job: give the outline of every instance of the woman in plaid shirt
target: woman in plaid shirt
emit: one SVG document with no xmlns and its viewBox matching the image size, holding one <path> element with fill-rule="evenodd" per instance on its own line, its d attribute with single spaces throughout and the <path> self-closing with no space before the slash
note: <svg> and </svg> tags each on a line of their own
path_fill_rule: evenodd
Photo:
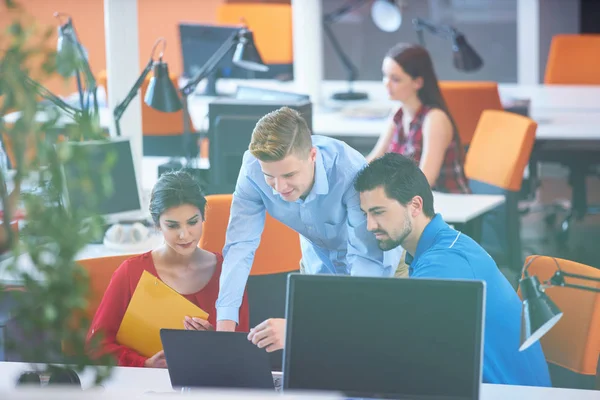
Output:
<svg viewBox="0 0 600 400">
<path fill-rule="evenodd" d="M 389 50 L 384 59 L 382 67 L 384 83 L 391 99 L 399 101 L 402 105 L 392 117 L 386 130 L 380 137 L 374 149 L 367 158 L 369 162 L 387 152 L 399 153 L 413 158 L 425 175 L 433 190 L 451 193 L 471 193 L 463 170 L 464 156 L 457 129 L 440 91 L 437 79 L 430 56 L 422 46 L 400 43 Z"/>
</svg>

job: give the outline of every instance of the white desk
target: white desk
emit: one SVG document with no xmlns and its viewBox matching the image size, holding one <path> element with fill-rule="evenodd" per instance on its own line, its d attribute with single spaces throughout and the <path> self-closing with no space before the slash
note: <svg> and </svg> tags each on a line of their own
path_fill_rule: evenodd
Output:
<svg viewBox="0 0 600 400">
<path fill-rule="evenodd" d="M 434 192 L 434 206 L 435 212 L 441 214 L 445 222 L 452 224 L 465 224 L 479 217 L 505 202 L 505 197 L 502 195 L 463 194 L 450 194 Z"/>
<path fill-rule="evenodd" d="M 530 99 L 530 116 L 538 122 L 537 138 L 546 140 L 600 140 L 600 86 L 525 85 L 507 84 L 499 84 L 500 96 L 504 103 L 508 102 L 512 99 Z M 369 93 L 368 101 L 344 102 L 328 100 L 313 110 L 313 133 L 327 136 L 377 138 L 386 127 L 386 118 L 360 118 L 348 117 L 342 110 L 355 107 L 372 107 L 378 109 L 391 108 L 398 105 L 388 99 L 383 84 L 377 81 L 359 81 L 354 84 L 355 90 Z M 238 85 L 242 85 L 302 93 L 300 89 L 292 82 L 283 82 L 252 80 L 223 80 L 219 89 L 224 93 L 233 93 Z M 190 116 L 197 130 L 204 132 L 208 130 L 208 103 L 213 99 L 200 96 L 189 96 Z M 348 85 L 343 81 L 323 81 L 323 98 L 328 99 L 333 92 L 345 89 Z"/>
<path fill-rule="evenodd" d="M 122 390 L 135 395 L 152 392 L 161 393 L 173 393 L 168 372 L 164 369 L 156 369 L 121 367 L 116 367 L 110 379 L 103 384 L 106 392 L 117 393 Z M 557 400 L 561 399 L 576 400 L 599 400 L 600 392 L 594 391 L 567 389 L 530 387 L 487 384 L 482 384 L 480 400 Z M 19 375 L 23 372 L 30 370 L 28 364 L 20 363 L 0 362 L 0 393 L 12 390 Z M 92 385 L 92 375 L 84 371 L 81 378 L 83 388 L 88 390 Z"/>
</svg>

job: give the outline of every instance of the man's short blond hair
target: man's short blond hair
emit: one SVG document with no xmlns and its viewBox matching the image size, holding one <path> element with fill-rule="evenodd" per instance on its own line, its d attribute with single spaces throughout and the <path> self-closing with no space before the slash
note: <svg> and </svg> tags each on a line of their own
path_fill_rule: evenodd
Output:
<svg viewBox="0 0 600 400">
<path fill-rule="evenodd" d="M 259 120 L 254 129 L 249 147 L 251 154 L 261 161 L 266 162 L 280 161 L 291 154 L 301 157 L 308 157 L 312 144 L 311 133 L 305 120 L 297 111 L 287 107 L 283 107 L 265 115 Z"/>
</svg>

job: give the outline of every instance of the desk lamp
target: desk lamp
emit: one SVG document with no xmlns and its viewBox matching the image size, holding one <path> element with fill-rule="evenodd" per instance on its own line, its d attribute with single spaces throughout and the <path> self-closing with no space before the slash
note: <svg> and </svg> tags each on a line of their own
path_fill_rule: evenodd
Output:
<svg viewBox="0 0 600 400">
<path fill-rule="evenodd" d="M 336 100 L 348 101 L 357 100 L 364 100 L 368 98 L 368 93 L 354 91 L 352 86 L 357 77 L 358 73 L 357 69 L 343 50 L 340 44 L 331 29 L 330 25 L 338 20 L 345 15 L 364 4 L 365 0 L 356 0 L 350 2 L 336 10 L 325 15 L 323 19 L 323 28 L 332 45 L 335 52 L 347 71 L 348 75 L 348 91 L 344 92 L 334 93 L 331 97 Z M 402 17 L 399 6 L 392 0 L 376 0 L 372 6 L 371 12 L 373 20 L 376 26 L 384 31 L 391 32 L 397 30 L 400 26 L 402 21 Z"/>
<path fill-rule="evenodd" d="M 468 72 L 473 72 L 478 70 L 482 67 L 483 63 L 482 59 L 468 43 L 464 35 L 454 28 L 446 25 L 436 25 L 430 22 L 420 18 L 415 18 L 413 21 L 413 26 L 417 33 L 421 46 L 425 47 L 423 31 L 426 30 L 435 35 L 443 37 L 451 40 L 453 55 L 453 63 L 455 68 L 461 71 Z"/>
<path fill-rule="evenodd" d="M 180 89 L 183 98 L 184 138 L 184 152 L 186 159 L 185 169 L 190 169 L 194 167 L 191 160 L 196 158 L 189 153 L 192 146 L 191 139 L 191 132 L 189 112 L 187 102 L 188 96 L 193 93 L 198 84 L 212 73 L 222 59 L 234 48 L 233 63 L 238 66 L 247 70 L 264 72 L 268 71 L 268 67 L 264 64 L 260 55 L 254 43 L 253 35 L 251 31 L 245 27 L 240 27 L 240 29 L 233 33 L 219 48 L 202 67 L 198 72 L 184 87 Z M 178 162 L 170 161 L 167 166 L 160 166 L 159 169 L 179 169 L 185 167 Z"/>
<path fill-rule="evenodd" d="M 159 111 L 166 112 L 175 112 L 182 109 L 181 101 L 175 88 L 170 78 L 167 63 L 163 61 L 163 55 L 166 48 L 166 40 L 160 37 L 154 44 L 149 61 L 123 101 L 116 106 L 113 112 L 116 128 L 117 136 L 121 136 L 120 123 L 120 119 L 130 103 L 137 94 L 148 74 L 153 70 L 153 76 L 149 83 L 144 100 L 147 105 Z M 157 48 L 161 42 L 163 46 L 156 61 L 154 55 Z"/>
<path fill-rule="evenodd" d="M 53 13 L 59 22 L 57 48 L 57 71 L 66 78 L 75 75 L 79 92 L 80 106 L 82 110 L 88 110 L 90 106 L 90 97 L 92 98 L 93 106 L 93 115 L 98 115 L 97 84 L 89 64 L 87 53 L 84 49 L 77 36 L 71 17 L 64 13 L 57 12 Z M 85 86 L 85 91 L 82 85 L 81 75 L 83 75 Z M 63 18 L 66 18 L 66 22 L 63 22 Z"/>
<path fill-rule="evenodd" d="M 523 307 L 520 351 L 525 350 L 538 340 L 554 326 L 559 321 L 563 314 L 552 300 L 544 293 L 545 289 L 556 286 L 583 290 L 600 293 L 600 288 L 593 286 L 578 285 L 565 282 L 565 278 L 572 278 L 595 282 L 600 282 L 600 278 L 590 277 L 578 274 L 574 274 L 562 271 L 556 259 L 553 258 L 557 268 L 555 274 L 547 281 L 541 284 L 536 276 L 529 276 L 528 269 L 531 264 L 538 256 L 535 256 L 527 263 L 523 269 L 523 277 L 519 282 L 523 298 Z"/>
<path fill-rule="evenodd" d="M 531 263 L 540 256 L 535 256 L 523 267 L 523 277 L 519 282 L 523 299 L 523 306 L 521 328 L 521 344 L 519 351 L 525 350 L 535 343 L 556 325 L 563 315 L 563 314 L 553 301 L 544 293 L 545 289 L 552 287 L 562 287 L 600 293 L 600 287 L 567 283 L 564 278 L 571 278 L 594 282 L 600 282 L 600 278 L 566 272 L 561 269 L 557 260 L 552 257 L 557 269 L 553 276 L 546 282 L 541 283 L 536 276 L 529 276 L 528 269 Z M 596 379 L 596 389 L 600 389 L 600 358 L 599 356 Z"/>
</svg>

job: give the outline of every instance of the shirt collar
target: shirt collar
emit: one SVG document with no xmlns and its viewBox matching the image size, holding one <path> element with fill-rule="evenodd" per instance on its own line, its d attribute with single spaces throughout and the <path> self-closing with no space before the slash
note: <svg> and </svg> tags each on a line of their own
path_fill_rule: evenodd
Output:
<svg viewBox="0 0 600 400">
<path fill-rule="evenodd" d="M 315 170 L 314 183 L 312 188 L 308 196 L 304 201 L 309 201 L 313 199 L 318 195 L 327 195 L 329 191 L 329 185 L 325 163 L 323 156 L 317 147 L 317 153 L 315 163 Z M 273 194 L 280 196 L 278 192 L 274 189 L 272 189 Z M 302 202 L 302 200 L 298 198 L 297 202 Z"/>
<path fill-rule="evenodd" d="M 421 104 L 410 123 L 411 127 L 423 114 L 425 114 L 429 111 L 429 107 L 428 107 L 423 104 Z M 402 124 L 402 119 L 404 112 L 403 108 L 401 106 L 393 117 L 393 121 L 397 124 Z"/>
<path fill-rule="evenodd" d="M 419 240 L 416 251 L 414 256 L 407 253 L 406 257 L 407 263 L 415 263 L 421 255 L 433 246 L 435 238 L 440 230 L 444 229 L 448 226 L 443 219 L 441 215 L 438 212 L 431 221 L 427 225 L 423 231 Z"/>
</svg>

